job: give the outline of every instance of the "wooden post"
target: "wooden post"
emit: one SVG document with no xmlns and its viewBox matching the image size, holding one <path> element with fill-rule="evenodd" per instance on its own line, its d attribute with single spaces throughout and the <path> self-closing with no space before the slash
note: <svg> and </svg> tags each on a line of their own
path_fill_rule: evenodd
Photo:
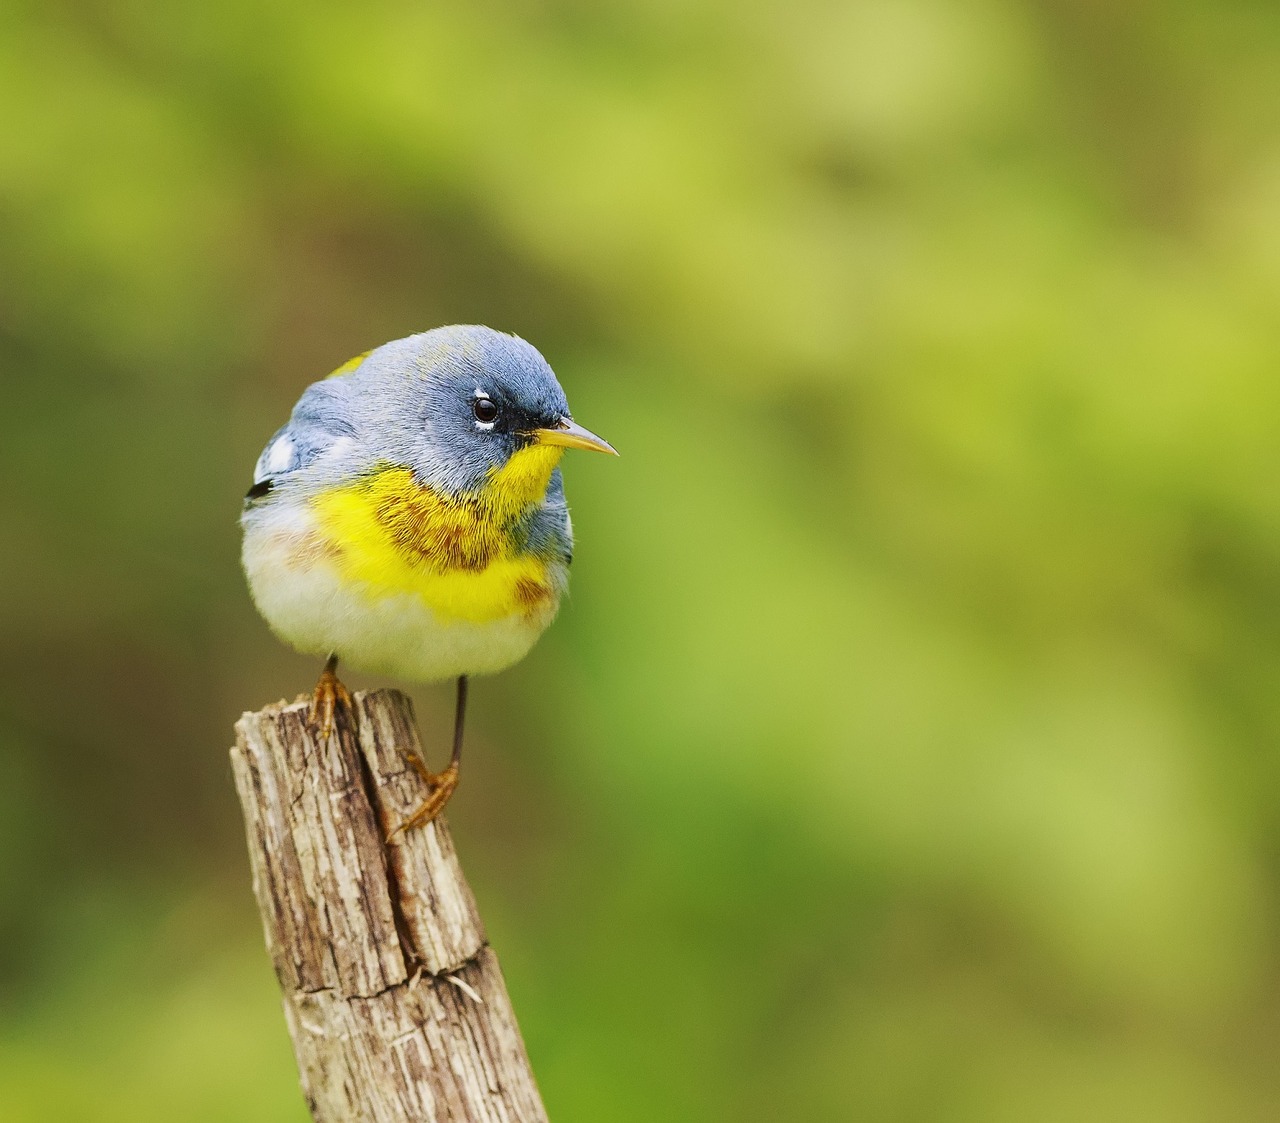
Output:
<svg viewBox="0 0 1280 1123">
<path fill-rule="evenodd" d="M 326 743 L 318 743 L 305 722 L 307 702 L 273 705 L 239 719 L 231 760 L 244 815 L 257 899 L 307 1102 L 316 1123 L 446 1123 L 545 1123 L 546 1119 L 502 977 L 443 820 L 383 840 L 426 796 L 422 782 L 401 756 L 420 749 L 410 701 L 397 691 L 355 695 L 355 735 L 343 724 Z"/>
</svg>

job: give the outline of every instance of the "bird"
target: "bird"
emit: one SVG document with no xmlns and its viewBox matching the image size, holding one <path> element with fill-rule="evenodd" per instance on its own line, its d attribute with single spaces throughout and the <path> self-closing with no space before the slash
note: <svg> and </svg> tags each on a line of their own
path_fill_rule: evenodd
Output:
<svg viewBox="0 0 1280 1123">
<path fill-rule="evenodd" d="M 242 562 L 252 599 L 274 634 L 299 652 L 325 658 L 308 710 L 308 722 L 327 741 L 352 699 L 336 672 L 339 665 L 423 684 L 457 680 L 451 762 L 435 774 L 415 755 L 408 758 L 427 786 L 428 797 L 392 834 L 427 823 L 439 814 L 458 785 L 469 677 L 499 672 L 522 659 L 553 620 L 566 589 L 573 552 L 573 532 L 559 464 L 567 448 L 617 454 L 611 444 L 574 421 L 564 392 L 545 357 L 520 337 L 478 325 L 450 325 L 392 341 L 353 358 L 303 391 L 287 423 L 269 439 L 256 465 L 242 513 Z"/>
</svg>

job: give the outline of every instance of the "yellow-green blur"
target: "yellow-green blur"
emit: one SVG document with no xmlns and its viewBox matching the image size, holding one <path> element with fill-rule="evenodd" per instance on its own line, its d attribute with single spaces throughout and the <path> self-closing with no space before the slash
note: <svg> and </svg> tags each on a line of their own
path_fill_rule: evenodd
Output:
<svg viewBox="0 0 1280 1123">
<path fill-rule="evenodd" d="M 1280 1113 L 1280 499 L 1280 6 L 1253 0 L 1185 0 L 1173 5 L 1013 0 L 375 3 L 104 4 L 8 4 L 0 22 L 0 1105 L 5 1123 L 303 1123 L 306 1117 L 256 913 L 226 753 L 238 714 L 311 688 L 318 667 L 271 638 L 238 573 L 237 513 L 257 455 L 304 388 L 351 354 L 441 323 L 485 323 L 527 338 L 550 360 L 578 416 L 624 455 L 564 457 L 578 546 L 571 591 L 555 625 L 519 667 L 473 684 L 465 782 L 448 811 L 552 1118 L 567 1123 L 1236 1121 Z M 433 765 L 446 758 L 453 697 L 444 689 L 414 692 Z"/>
</svg>

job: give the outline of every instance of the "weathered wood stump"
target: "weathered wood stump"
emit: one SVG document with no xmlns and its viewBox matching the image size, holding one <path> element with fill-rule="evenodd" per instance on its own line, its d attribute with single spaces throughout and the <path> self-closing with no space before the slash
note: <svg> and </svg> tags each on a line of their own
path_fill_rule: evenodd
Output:
<svg viewBox="0 0 1280 1123">
<path fill-rule="evenodd" d="M 244 814 L 256 895 L 307 1102 L 317 1123 L 430 1121 L 532 1123 L 546 1119 L 500 971 L 442 817 L 425 827 L 385 838 L 425 797 L 424 785 L 402 754 L 421 751 L 410 701 L 397 691 L 355 695 L 355 731 L 343 724 L 326 743 L 318 743 L 305 722 L 307 702 L 273 705 L 239 719 L 231 761 Z"/>
</svg>

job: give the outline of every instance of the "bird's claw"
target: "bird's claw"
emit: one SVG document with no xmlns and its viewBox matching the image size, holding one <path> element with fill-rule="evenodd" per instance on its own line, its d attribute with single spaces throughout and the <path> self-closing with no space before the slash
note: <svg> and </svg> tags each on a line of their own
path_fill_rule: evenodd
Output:
<svg viewBox="0 0 1280 1123">
<path fill-rule="evenodd" d="M 327 664 L 316 685 L 308 712 L 308 722 L 317 737 L 322 743 L 328 741 L 334 731 L 339 710 L 344 708 L 349 715 L 352 711 L 353 700 L 348 688 L 338 679 L 332 666 Z"/>
<path fill-rule="evenodd" d="M 455 761 L 440 773 L 431 773 L 417 755 L 402 749 L 402 754 L 430 790 L 428 796 L 412 814 L 391 831 L 386 840 L 389 844 L 401 833 L 413 828 L 427 824 L 437 817 L 453 795 L 459 783 L 459 768 Z"/>
</svg>

